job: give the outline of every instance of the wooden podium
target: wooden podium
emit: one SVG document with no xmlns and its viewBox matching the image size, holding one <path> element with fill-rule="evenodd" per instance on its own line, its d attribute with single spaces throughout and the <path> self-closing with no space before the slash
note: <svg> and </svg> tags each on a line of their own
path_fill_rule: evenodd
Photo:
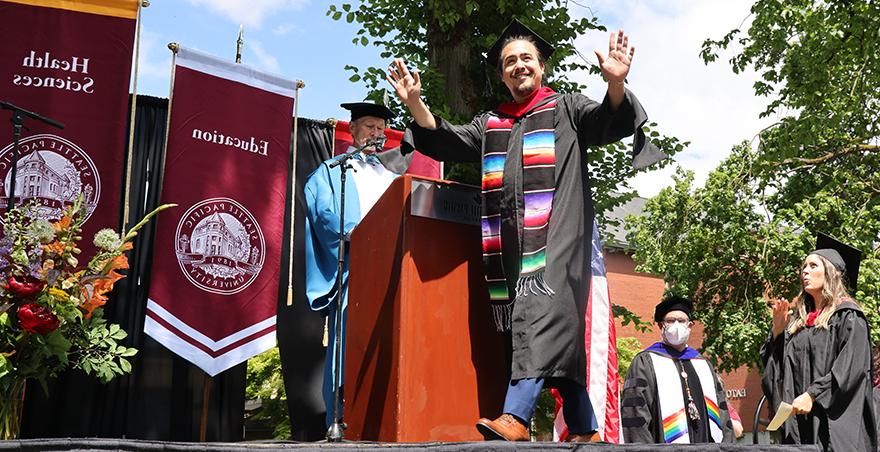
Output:
<svg viewBox="0 0 880 452">
<path fill-rule="evenodd" d="M 406 175 L 396 179 L 351 235 L 350 278 L 344 389 L 344 420 L 348 427 L 344 434 L 347 439 L 389 442 L 466 441 L 483 439 L 473 425 L 479 417 L 496 418 L 501 412 L 509 375 L 509 367 L 504 336 L 495 331 L 482 271 L 479 221 L 480 215 L 480 193 L 476 187 Z"/>
</svg>

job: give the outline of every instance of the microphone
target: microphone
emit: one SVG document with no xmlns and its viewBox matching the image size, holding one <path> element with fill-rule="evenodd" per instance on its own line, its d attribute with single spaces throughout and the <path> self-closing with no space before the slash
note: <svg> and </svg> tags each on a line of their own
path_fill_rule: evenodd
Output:
<svg viewBox="0 0 880 452">
<path fill-rule="evenodd" d="M 368 139 L 359 149 L 361 151 L 368 148 L 373 147 L 376 152 L 381 151 L 385 143 L 387 138 L 383 135 Z"/>
</svg>

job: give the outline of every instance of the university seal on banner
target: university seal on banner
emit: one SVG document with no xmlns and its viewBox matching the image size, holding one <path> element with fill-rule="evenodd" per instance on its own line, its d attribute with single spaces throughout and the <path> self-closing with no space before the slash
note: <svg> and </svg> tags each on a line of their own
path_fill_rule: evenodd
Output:
<svg viewBox="0 0 880 452">
<path fill-rule="evenodd" d="M 101 184 L 97 168 L 89 155 L 78 146 L 65 138 L 51 134 L 38 134 L 21 139 L 16 170 L 15 199 L 17 203 L 33 201 L 38 204 L 40 213 L 45 219 L 54 220 L 60 219 L 64 208 L 74 203 L 79 195 L 83 195 L 86 222 L 94 211 L 100 198 Z M 5 209 L 8 201 L 12 172 L 12 152 L 14 144 L 11 143 L 0 150 L 0 177 L 4 183 L 0 187 L 0 207 Z"/>
<path fill-rule="evenodd" d="M 175 236 L 175 251 L 181 269 L 189 281 L 197 287 L 208 292 L 223 295 L 235 294 L 245 289 L 256 279 L 262 268 L 265 258 L 265 240 L 259 225 L 251 213 L 239 203 L 229 198 L 211 198 L 199 202 L 188 209 L 179 222 Z"/>
</svg>

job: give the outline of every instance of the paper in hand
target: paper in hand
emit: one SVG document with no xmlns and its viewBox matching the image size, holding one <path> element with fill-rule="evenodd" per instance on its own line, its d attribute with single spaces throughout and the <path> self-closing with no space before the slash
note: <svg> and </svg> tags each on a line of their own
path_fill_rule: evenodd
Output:
<svg viewBox="0 0 880 452">
<path fill-rule="evenodd" d="M 791 416 L 792 410 L 792 405 L 782 401 L 776 411 L 775 415 L 767 427 L 767 431 L 775 431 L 779 429 L 787 419 Z"/>
</svg>

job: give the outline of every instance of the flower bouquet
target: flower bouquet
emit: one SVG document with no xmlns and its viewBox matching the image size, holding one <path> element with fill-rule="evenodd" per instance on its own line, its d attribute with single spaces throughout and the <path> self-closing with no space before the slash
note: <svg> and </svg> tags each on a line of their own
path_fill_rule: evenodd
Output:
<svg viewBox="0 0 880 452">
<path fill-rule="evenodd" d="M 115 283 L 126 275 L 117 272 L 129 268 L 125 252 L 132 249 L 132 241 L 140 228 L 155 214 L 175 205 L 163 205 L 152 212 L 123 236 L 110 229 L 103 229 L 95 234 L 94 241 L 97 250 L 84 267 L 80 265 L 80 250 L 77 245 L 85 216 L 84 203 L 81 198 L 63 211 L 60 219 L 50 222 L 35 202 L 13 208 L 6 213 L 0 244 L 0 439 L 17 438 L 25 381 L 31 379 L 40 382 L 45 392 L 47 379 L 70 367 L 79 369 L 105 383 L 117 376 L 131 372 L 130 357 L 136 354 L 137 350 L 119 344 L 128 335 L 119 325 L 105 322 L 102 308 Z"/>
</svg>

